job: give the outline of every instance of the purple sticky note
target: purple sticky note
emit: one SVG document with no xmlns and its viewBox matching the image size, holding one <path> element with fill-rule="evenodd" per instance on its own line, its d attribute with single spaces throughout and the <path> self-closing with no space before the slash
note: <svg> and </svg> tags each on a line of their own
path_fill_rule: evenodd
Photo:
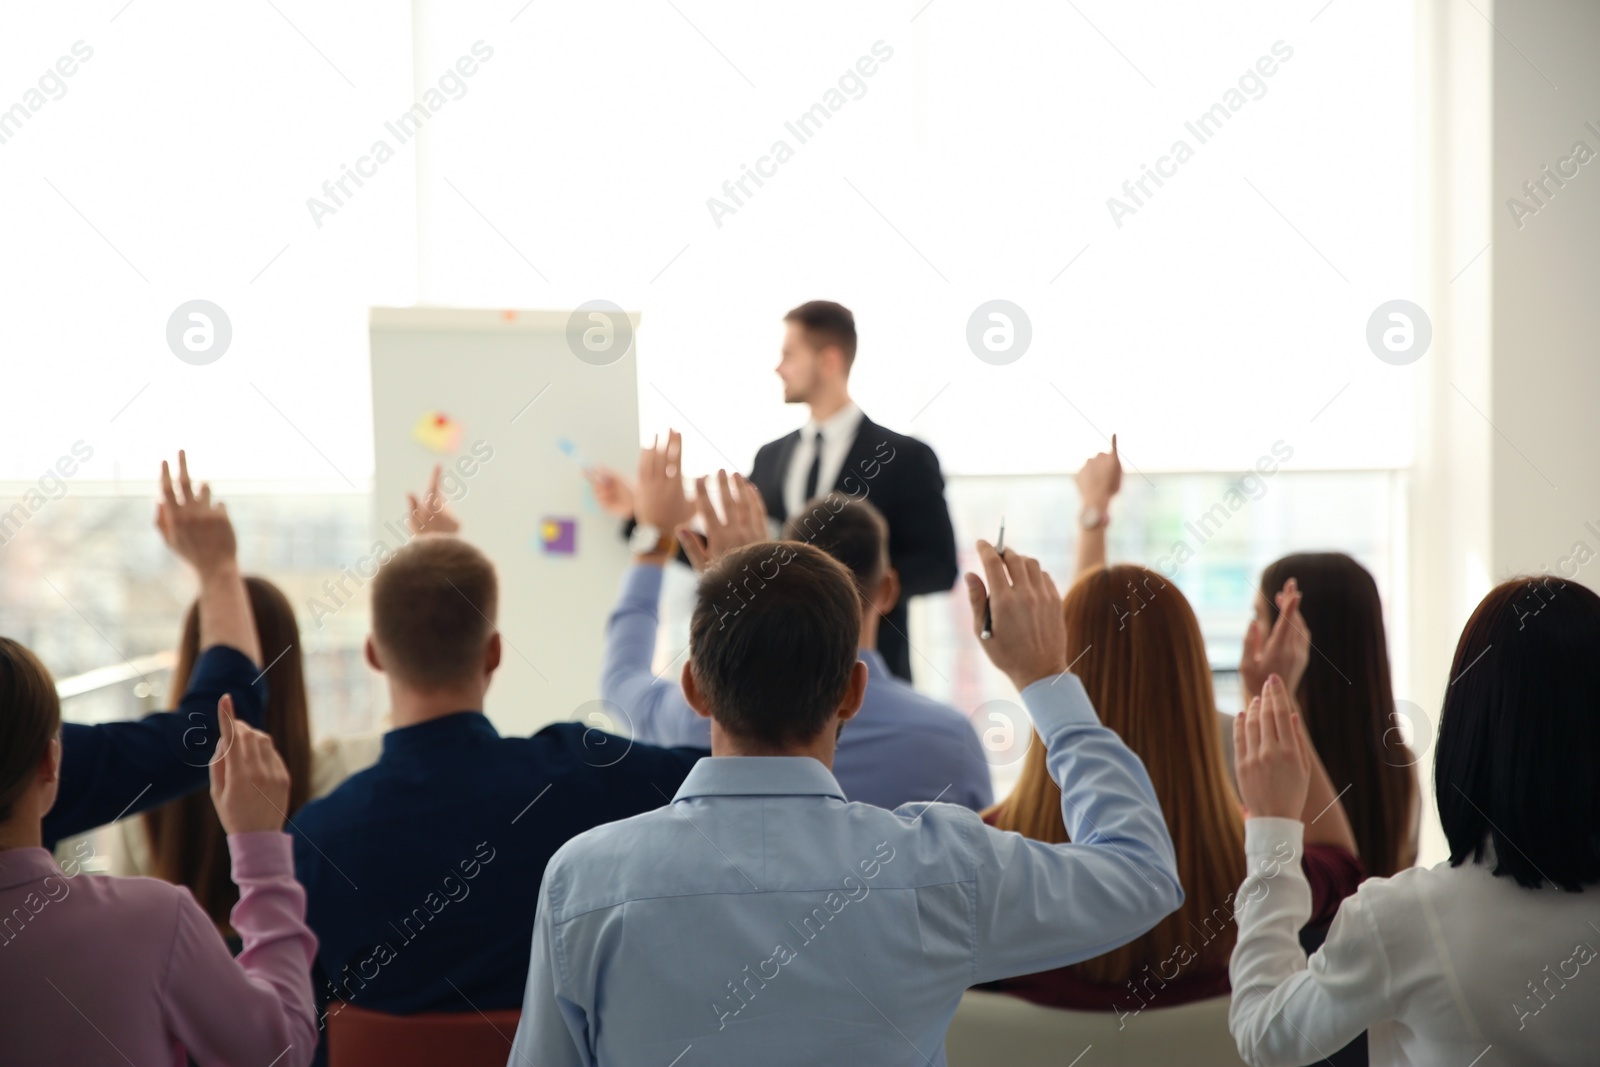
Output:
<svg viewBox="0 0 1600 1067">
<path fill-rule="evenodd" d="M 576 553 L 576 532 L 577 520 L 572 518 L 548 517 L 541 521 L 539 538 L 544 551 L 549 554 L 572 555 Z"/>
</svg>

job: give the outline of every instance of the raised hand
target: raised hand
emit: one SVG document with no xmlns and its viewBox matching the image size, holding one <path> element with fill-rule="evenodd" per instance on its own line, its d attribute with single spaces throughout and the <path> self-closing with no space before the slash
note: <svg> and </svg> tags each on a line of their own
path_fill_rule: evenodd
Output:
<svg viewBox="0 0 1600 1067">
<path fill-rule="evenodd" d="M 443 466 L 436 464 L 433 469 L 427 490 L 421 500 L 413 493 L 407 492 L 409 511 L 406 520 L 408 530 L 414 535 L 430 534 L 443 535 L 454 535 L 460 532 L 462 524 L 439 489 Z"/>
<path fill-rule="evenodd" d="M 703 536 L 681 523 L 677 529 L 678 538 L 691 564 L 697 572 L 703 572 L 710 563 L 728 551 L 742 545 L 769 539 L 767 514 L 761 492 L 740 474 L 733 474 L 731 483 L 727 471 L 720 468 L 717 475 L 722 514 L 718 514 L 707 490 L 707 478 L 697 478 L 695 507 L 705 527 Z"/>
<path fill-rule="evenodd" d="M 1272 673 L 1266 681 L 1261 695 L 1253 699 L 1247 709 L 1238 716 L 1234 726 L 1235 763 L 1241 799 L 1249 816 L 1302 819 L 1312 772 L 1310 746 L 1281 676 Z"/>
<path fill-rule="evenodd" d="M 179 477 L 175 487 L 169 465 L 163 460 L 160 479 L 161 497 L 157 507 L 155 524 L 168 546 L 195 569 L 199 582 L 199 634 L 202 651 L 221 644 L 235 649 L 259 665 L 262 661 L 259 639 L 238 559 L 235 533 L 224 504 L 212 502 L 210 488 L 203 482 L 196 493 L 188 471 L 185 452 L 179 451 Z"/>
<path fill-rule="evenodd" d="M 969 572 L 964 575 L 973 614 L 973 631 L 976 636 L 983 630 L 986 596 L 992 623 L 992 636 L 980 644 L 996 667 L 1006 674 L 1020 692 L 1034 681 L 1064 672 L 1067 667 L 1065 629 L 1061 597 L 1051 577 L 1043 571 L 1037 560 L 1007 547 L 1002 557 L 986 540 L 978 540 L 976 548 L 988 582 Z"/>
<path fill-rule="evenodd" d="M 270 736 L 235 718 L 231 697 L 225 694 L 220 698 L 218 708 L 219 736 L 216 756 L 211 765 L 211 796 L 221 824 L 228 834 L 262 831 L 281 831 L 285 821 L 290 787 L 289 773 Z"/>
<path fill-rule="evenodd" d="M 604 465 L 594 464 L 583 469 L 584 476 L 592 486 L 597 503 L 603 510 L 617 518 L 626 519 L 634 517 L 634 490 L 619 473 Z"/>
<path fill-rule="evenodd" d="M 670 429 L 664 447 L 657 434 L 650 447 L 641 448 L 637 488 L 633 495 L 633 513 L 639 523 L 652 525 L 663 531 L 672 530 L 692 517 L 694 511 L 692 503 L 686 498 L 681 465 L 681 434 Z"/>
<path fill-rule="evenodd" d="M 1082 505 L 1086 507 L 1092 506 L 1104 511 L 1121 487 L 1122 469 L 1117 450 L 1116 434 L 1112 434 L 1111 451 L 1098 453 L 1085 462 L 1075 477 Z"/>
<path fill-rule="evenodd" d="M 1280 614 L 1263 639 L 1263 625 L 1253 618 L 1246 631 L 1239 670 L 1244 693 L 1247 698 L 1259 695 L 1266 678 L 1272 674 L 1279 674 L 1290 693 L 1297 692 L 1309 660 L 1311 633 L 1299 611 L 1302 595 L 1294 578 L 1289 578 L 1274 598 Z"/>
<path fill-rule="evenodd" d="M 237 545 L 234 530 L 224 504 L 212 502 L 209 484 L 202 482 L 197 493 L 190 480 L 185 451 L 178 452 L 179 477 L 175 487 L 168 463 L 163 460 L 160 478 L 161 499 L 158 503 L 155 524 L 168 546 L 180 557 L 192 566 L 203 580 L 220 569 L 237 567 Z"/>
</svg>

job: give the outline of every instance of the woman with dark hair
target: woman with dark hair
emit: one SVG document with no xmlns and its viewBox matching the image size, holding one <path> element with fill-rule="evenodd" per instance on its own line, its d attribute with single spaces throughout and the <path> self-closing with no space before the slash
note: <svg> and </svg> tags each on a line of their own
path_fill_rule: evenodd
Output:
<svg viewBox="0 0 1600 1067">
<path fill-rule="evenodd" d="M 293 607 L 281 590 L 265 578 L 247 576 L 244 580 L 254 621 L 260 637 L 268 693 L 262 726 L 290 772 L 290 791 L 285 813 L 291 818 L 306 802 L 330 791 L 349 775 L 374 763 L 381 749 L 381 734 L 325 739 L 314 748 L 312 744 L 301 642 Z M 140 818 L 119 824 L 124 833 L 114 848 L 114 873 L 148 875 L 187 887 L 226 938 L 235 936 L 227 920 L 239 894 L 231 879 L 225 833 L 207 796 L 196 793 L 147 812 Z M 199 604 L 190 605 L 181 633 L 171 685 L 175 695 L 185 692 L 199 651 Z"/>
<path fill-rule="evenodd" d="M 1490 591 L 1467 622 L 1455 651 L 1435 748 L 1436 803 L 1451 853 L 1448 862 L 1369 880 L 1341 906 L 1323 947 L 1308 961 L 1294 935 L 1308 913 L 1305 882 L 1292 863 L 1268 874 L 1254 870 L 1257 858 L 1299 848 L 1304 828 L 1298 815 L 1307 775 L 1271 758 L 1287 732 L 1252 709 L 1237 734 L 1240 790 L 1253 816 L 1246 824 L 1246 851 L 1253 864 L 1240 889 L 1239 934 L 1230 969 L 1234 994 L 1229 1022 L 1243 1058 L 1250 1064 L 1310 1064 L 1366 1029 L 1372 1064 L 1474 1064 L 1494 1047 L 1493 1062 L 1523 1065 L 1591 1063 L 1600 1044 L 1600 1013 L 1593 1010 L 1600 981 L 1600 684 L 1600 596 L 1576 583 L 1548 577 L 1511 580 Z"/>
<path fill-rule="evenodd" d="M 1386 877 L 1415 863 L 1421 811 L 1420 790 L 1412 765 L 1417 759 L 1399 739 L 1398 721 L 1392 689 L 1382 605 L 1373 576 L 1350 556 L 1340 553 L 1299 553 L 1277 560 L 1263 571 L 1260 589 L 1276 591 L 1292 585 L 1304 598 L 1303 616 L 1314 649 L 1297 678 L 1292 671 L 1281 670 L 1317 752 L 1338 788 L 1349 787 L 1342 800 L 1364 865 L 1374 875 Z M 1239 671 L 1246 701 L 1259 695 L 1266 675 L 1277 667 L 1261 657 L 1261 642 L 1278 620 L 1280 607 L 1258 591 Z"/>
<path fill-rule="evenodd" d="M 1180 908 L 1143 936 L 1099 957 L 1051 971 L 1003 980 L 986 987 L 1054 1007 L 1117 1012 L 1121 1016 L 1228 994 L 1228 960 L 1234 943 L 1233 894 L 1245 872 L 1244 821 L 1219 741 L 1212 679 L 1199 622 L 1180 589 L 1155 572 L 1136 565 L 1105 566 L 1104 526 L 1121 471 L 1114 450 L 1090 459 L 1077 479 L 1087 515 L 1076 555 L 1079 572 L 1063 601 L 1069 659 L 1103 724 L 1118 734 L 1145 765 L 1167 822 L 1186 899 Z M 1328 923 L 1342 898 L 1353 891 L 1363 874 L 1335 790 L 1319 766 L 1318 788 L 1307 799 L 1308 820 L 1320 812 L 1304 860 L 1317 890 L 1320 923 Z M 1044 745 L 1034 736 L 1024 759 L 1022 774 L 1011 795 L 982 814 L 988 824 L 1051 844 L 1068 841 L 1061 813 L 1061 793 L 1046 769 Z M 1303 641 L 1295 596 L 1270 640 L 1273 651 Z"/>
<path fill-rule="evenodd" d="M 42 845 L 42 819 L 56 798 L 61 762 L 61 709 L 52 677 L 34 655 L 15 641 L 0 638 L 0 916 L 0 947 L 6 979 L 0 995 L 0 1063 L 71 1064 L 122 1061 L 144 1064 L 183 1062 L 185 1053 L 199 1064 L 309 1064 L 315 1049 L 317 1029 L 310 973 L 317 942 L 305 923 L 306 894 L 294 877 L 290 839 L 282 830 L 289 775 L 266 735 L 235 719 L 230 697 L 220 699 L 218 755 L 211 767 L 211 797 L 223 828 L 240 897 L 230 917 L 245 943 L 237 961 L 187 891 L 150 878 L 74 877 Z"/>
</svg>

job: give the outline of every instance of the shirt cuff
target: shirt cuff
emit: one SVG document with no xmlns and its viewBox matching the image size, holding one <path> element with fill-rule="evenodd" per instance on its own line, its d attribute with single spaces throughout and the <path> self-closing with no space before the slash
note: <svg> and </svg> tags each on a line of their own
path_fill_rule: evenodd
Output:
<svg viewBox="0 0 1600 1067">
<path fill-rule="evenodd" d="M 227 835 L 233 880 L 237 884 L 247 881 L 258 881 L 294 875 L 292 844 L 291 835 L 281 831 L 251 831 Z"/>
<path fill-rule="evenodd" d="M 1300 820 L 1277 817 L 1252 817 L 1245 820 L 1245 848 L 1247 859 L 1265 858 L 1275 862 L 1297 863 L 1303 853 L 1304 824 Z M 1255 871 L 1255 864 L 1251 863 L 1251 870 Z M 1292 860 L 1287 857 L 1292 849 Z"/>
<path fill-rule="evenodd" d="M 1047 743 L 1058 732 L 1069 727 L 1085 725 L 1102 726 L 1079 677 L 1069 671 L 1036 680 L 1021 691 L 1021 699 L 1041 739 Z"/>
</svg>

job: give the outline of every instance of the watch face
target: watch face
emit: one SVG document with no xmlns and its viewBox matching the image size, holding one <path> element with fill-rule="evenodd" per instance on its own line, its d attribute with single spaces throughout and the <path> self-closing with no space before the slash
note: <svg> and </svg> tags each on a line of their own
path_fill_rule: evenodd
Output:
<svg viewBox="0 0 1600 1067">
<path fill-rule="evenodd" d="M 1085 529 L 1091 530 L 1099 527 L 1105 523 L 1105 516 L 1102 510 L 1093 506 L 1085 506 L 1080 515 L 1080 525 Z"/>
<path fill-rule="evenodd" d="M 661 533 L 655 525 L 641 523 L 636 525 L 629 539 L 630 548 L 636 551 L 643 552 L 653 550 L 661 540 Z"/>
</svg>

